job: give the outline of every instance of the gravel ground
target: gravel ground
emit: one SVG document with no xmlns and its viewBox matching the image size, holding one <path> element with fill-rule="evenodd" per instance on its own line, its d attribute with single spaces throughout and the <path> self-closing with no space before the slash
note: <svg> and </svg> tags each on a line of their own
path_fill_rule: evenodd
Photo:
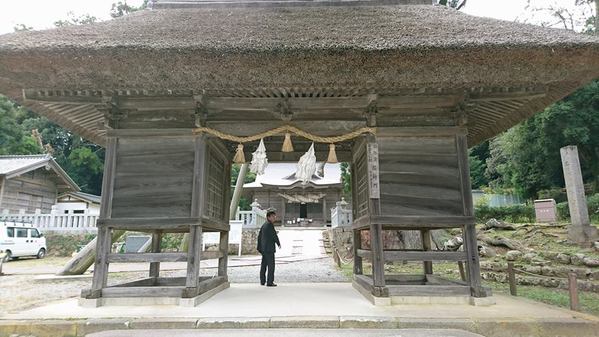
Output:
<svg viewBox="0 0 599 337">
<path fill-rule="evenodd" d="M 50 302 L 80 296 L 80 290 L 91 286 L 91 278 L 83 279 L 52 281 L 33 281 L 34 275 L 7 275 L 0 277 L 0 317 L 3 313 L 16 312 Z M 315 282 L 341 282 L 350 281 L 340 271 L 336 269 L 330 257 L 276 264 L 275 282 L 282 283 Z M 230 267 L 228 273 L 230 281 L 236 283 L 246 283 L 259 282 L 259 265 L 238 267 Z M 120 283 L 146 277 L 147 272 L 110 273 L 109 278 L 109 284 Z M 185 276 L 185 270 L 165 271 L 163 276 Z M 201 275 L 212 276 L 217 272 L 216 268 L 202 269 Z M 27 263 L 36 263 L 32 260 L 27 262 L 21 261 Z M 16 261 L 11 263 L 21 263 Z"/>
</svg>

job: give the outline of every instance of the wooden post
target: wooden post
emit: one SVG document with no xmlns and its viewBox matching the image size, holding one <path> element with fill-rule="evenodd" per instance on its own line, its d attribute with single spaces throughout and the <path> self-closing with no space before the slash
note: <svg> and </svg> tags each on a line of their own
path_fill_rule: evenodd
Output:
<svg viewBox="0 0 599 337">
<path fill-rule="evenodd" d="M 507 266 L 508 279 L 510 288 L 510 294 L 513 296 L 517 296 L 517 288 L 515 272 L 514 267 L 514 263 L 510 261 Z"/>
<path fill-rule="evenodd" d="M 328 225 L 327 224 L 327 218 L 328 213 L 326 199 L 326 195 L 324 198 L 323 196 L 322 203 L 323 214 L 324 226 Z"/>
<path fill-rule="evenodd" d="M 219 248 L 223 256 L 219 258 L 218 269 L 218 276 L 223 276 L 227 279 L 228 254 L 229 250 L 228 244 L 229 242 L 229 231 L 220 231 L 220 237 Z"/>
<path fill-rule="evenodd" d="M 430 230 L 421 230 L 420 233 L 421 233 L 421 237 L 423 249 L 425 251 L 431 251 L 432 247 Z M 432 261 L 424 261 L 423 264 L 424 274 L 427 275 L 433 274 L 433 268 Z"/>
<path fill-rule="evenodd" d="M 382 226 L 379 224 L 371 224 L 370 227 L 371 251 L 372 255 L 371 260 L 372 264 L 373 282 L 374 287 L 385 287 L 384 268 L 384 258 L 382 234 Z"/>
<path fill-rule="evenodd" d="M 96 251 L 96 257 L 93 276 L 91 292 L 91 298 L 100 298 L 102 289 L 106 287 L 108 274 L 108 254 L 110 253 L 111 245 L 111 229 L 106 226 L 100 226 L 98 229 Z"/>
<path fill-rule="evenodd" d="M 458 265 L 460 276 L 462 281 L 467 281 L 466 273 L 465 272 L 464 265 L 463 261 L 458 261 Z"/>
<path fill-rule="evenodd" d="M 152 234 L 151 251 L 153 253 L 159 253 L 160 251 L 160 246 L 162 237 L 162 233 L 161 231 L 157 231 Z M 150 266 L 149 276 L 153 278 L 158 278 L 159 276 L 160 266 L 160 262 L 152 262 L 151 261 Z"/>
<path fill-rule="evenodd" d="M 187 266 L 186 283 L 187 292 L 188 297 L 192 297 L 197 296 L 197 292 L 199 281 L 199 271 L 201 254 L 202 238 L 202 227 L 199 225 L 191 225 L 190 228 L 190 240 L 188 252 Z"/>
<path fill-rule="evenodd" d="M 570 306 L 571 310 L 578 311 L 580 308 L 578 295 L 577 286 L 577 282 L 576 273 L 571 272 L 568 276 L 569 282 L 569 288 Z"/>
<path fill-rule="evenodd" d="M 354 264 L 353 271 L 355 275 L 362 275 L 363 273 L 363 262 L 362 258 L 358 256 L 358 250 L 362 248 L 361 245 L 361 230 L 357 229 L 353 229 L 355 230 L 352 230 L 353 234 L 353 248 Z"/>
<path fill-rule="evenodd" d="M 480 273 L 480 269 L 476 229 L 475 224 L 464 226 L 463 234 L 464 242 L 464 249 L 467 255 L 468 280 L 471 290 L 471 296 L 476 297 L 482 297 L 486 296 L 482 288 Z M 461 184 L 460 188 L 463 202 L 463 216 L 473 216 L 474 212 L 471 188 L 467 139 L 465 134 L 458 134 L 455 139 L 456 141 L 456 150 L 458 157 L 458 164 Z"/>
</svg>

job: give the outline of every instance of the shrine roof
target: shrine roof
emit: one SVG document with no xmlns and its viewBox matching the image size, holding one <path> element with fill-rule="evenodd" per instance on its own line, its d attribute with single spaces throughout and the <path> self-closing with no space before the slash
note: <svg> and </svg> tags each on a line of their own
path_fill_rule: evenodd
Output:
<svg viewBox="0 0 599 337">
<path fill-rule="evenodd" d="M 294 163 L 270 163 L 266 168 L 264 174 L 256 176 L 256 180 L 254 182 L 244 184 L 244 188 L 259 188 L 267 186 L 284 187 L 290 187 L 301 182 L 294 176 L 298 164 Z M 313 186 L 320 186 L 341 185 L 341 165 L 337 163 L 335 164 L 325 164 L 322 174 L 318 172 L 310 179 L 309 184 Z"/>
<path fill-rule="evenodd" d="M 599 37 L 562 30 L 472 16 L 445 7 L 428 5 L 383 5 L 385 1 L 347 1 L 349 5 L 334 1 L 330 5 L 311 6 L 305 1 L 271 1 L 278 6 L 263 6 L 264 1 L 251 1 L 255 5 L 233 6 L 227 2 L 183 1 L 157 1 L 156 9 L 139 11 L 117 19 L 86 25 L 64 27 L 42 31 L 19 32 L 0 36 L 0 93 L 5 95 L 90 140 L 102 144 L 105 139 L 103 119 L 106 108 L 97 104 L 118 102 L 120 96 L 134 96 L 207 98 L 366 97 L 370 95 L 401 97 L 403 92 L 431 94 L 451 92 L 464 103 L 446 114 L 453 116 L 462 108 L 469 132 L 467 141 L 472 145 L 497 134 L 525 119 L 599 76 Z M 476 107 L 466 100 L 473 97 L 479 100 Z M 388 125 L 403 125 L 403 121 L 390 120 Z M 505 97 L 514 93 L 521 96 L 510 101 Z M 184 6 L 165 6 L 181 2 Z M 27 98 L 26 91 L 36 94 Z"/>
</svg>

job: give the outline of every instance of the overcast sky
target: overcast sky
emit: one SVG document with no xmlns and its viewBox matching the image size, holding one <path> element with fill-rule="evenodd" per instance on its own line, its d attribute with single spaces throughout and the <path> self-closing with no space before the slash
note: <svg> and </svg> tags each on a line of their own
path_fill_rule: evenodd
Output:
<svg viewBox="0 0 599 337">
<path fill-rule="evenodd" d="M 14 25 L 23 24 L 38 29 L 52 28 L 54 21 L 68 18 L 68 12 L 73 12 L 75 16 L 89 14 L 101 20 L 111 19 L 109 15 L 111 4 L 118 0 L 0 0 L 0 34 L 13 32 Z M 527 0 L 468 0 L 467 5 L 463 11 L 472 15 L 484 16 L 513 21 L 518 18 L 519 21 L 531 21 L 525 11 Z M 563 4 L 571 7 L 575 0 L 529 0 L 535 3 L 552 3 Z M 129 5 L 140 5 L 144 0 L 128 0 Z"/>
</svg>

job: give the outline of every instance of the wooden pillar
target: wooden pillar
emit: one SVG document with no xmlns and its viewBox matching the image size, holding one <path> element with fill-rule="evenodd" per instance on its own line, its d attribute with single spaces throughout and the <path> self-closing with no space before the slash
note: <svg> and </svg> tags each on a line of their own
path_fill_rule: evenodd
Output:
<svg viewBox="0 0 599 337">
<path fill-rule="evenodd" d="M 283 227 L 286 223 L 285 224 L 286 208 L 286 199 L 283 197 L 281 197 L 281 205 L 280 216 L 281 224 Z"/>
<path fill-rule="evenodd" d="M 199 225 L 192 225 L 190 228 L 190 241 L 188 251 L 186 285 L 186 297 L 193 297 L 198 295 L 199 274 L 202 242 L 202 227 Z"/>
<path fill-rule="evenodd" d="M 479 262 L 477 238 L 476 228 L 474 224 L 465 225 L 463 232 L 464 244 L 464 249 L 467 255 L 467 268 L 468 280 L 471 290 L 471 296 L 476 297 L 484 297 L 485 295 L 481 285 L 480 266 Z M 470 177 L 467 139 L 465 134 L 456 135 L 456 143 L 460 176 L 462 200 L 463 200 L 463 208 L 464 216 L 474 216 Z"/>
<path fill-rule="evenodd" d="M 106 287 L 107 283 L 109 265 L 108 264 L 108 254 L 110 254 L 112 241 L 111 228 L 104 226 L 99 226 L 96 241 L 96 253 L 94 265 L 94 270 L 90 298 L 98 298 L 102 296 L 102 289 Z M 114 189 L 114 182 L 116 166 L 116 160 L 118 141 L 116 137 L 107 137 L 104 168 L 104 172 L 102 186 L 102 196 L 99 219 L 110 219 L 112 215 L 112 200 Z"/>
<path fill-rule="evenodd" d="M 354 262 L 353 271 L 355 275 L 362 275 L 363 273 L 363 262 L 362 257 L 358 256 L 358 250 L 362 248 L 361 245 L 362 242 L 361 237 L 361 230 L 357 229 L 355 229 L 351 232 L 353 232 L 353 250 Z"/>
<path fill-rule="evenodd" d="M 224 255 L 219 258 L 218 269 L 218 276 L 222 276 L 227 278 L 228 253 L 229 249 L 229 231 L 220 231 L 220 239 L 219 246 L 220 252 Z"/>
<path fill-rule="evenodd" d="M 370 227 L 371 251 L 372 255 L 371 262 L 372 260 L 373 285 L 376 287 L 385 287 L 384 266 L 384 254 L 383 249 L 382 230 L 382 226 L 379 224 L 371 224 Z"/>
<path fill-rule="evenodd" d="M 100 226 L 98 229 L 96 249 L 96 257 L 95 261 L 91 292 L 91 298 L 100 298 L 102 289 L 106 287 L 108 274 L 108 254 L 110 253 L 111 245 L 111 229 L 106 226 Z"/>
<path fill-rule="evenodd" d="M 162 232 L 160 231 L 156 231 L 152 234 L 151 251 L 153 253 L 159 253 L 160 251 L 160 247 L 162 236 Z M 153 278 L 157 278 L 159 277 L 160 267 L 160 262 L 151 262 L 150 265 L 149 276 Z"/>
<path fill-rule="evenodd" d="M 0 177 L 0 210 L 2 210 L 2 204 L 5 187 L 6 181 L 5 177 Z"/>
<path fill-rule="evenodd" d="M 421 233 L 421 237 L 423 249 L 425 251 L 431 251 L 432 247 L 431 237 L 431 233 L 430 230 L 421 230 L 420 233 Z M 432 261 L 424 261 L 423 264 L 424 274 L 427 275 L 433 274 L 433 266 Z"/>
<path fill-rule="evenodd" d="M 327 215 L 328 213 L 326 200 L 326 196 L 322 198 L 323 210 L 323 215 L 324 223 L 326 226 L 327 220 Z"/>
<path fill-rule="evenodd" d="M 366 147 L 368 183 L 369 195 L 369 211 L 372 216 L 377 216 L 381 214 L 380 207 L 380 193 L 379 170 L 379 157 L 378 144 L 374 135 L 366 135 Z M 384 264 L 385 264 L 383 245 L 383 231 L 382 224 L 370 223 L 370 237 L 371 243 L 373 283 L 373 294 L 376 296 L 388 296 L 388 292 L 385 286 Z"/>
</svg>

